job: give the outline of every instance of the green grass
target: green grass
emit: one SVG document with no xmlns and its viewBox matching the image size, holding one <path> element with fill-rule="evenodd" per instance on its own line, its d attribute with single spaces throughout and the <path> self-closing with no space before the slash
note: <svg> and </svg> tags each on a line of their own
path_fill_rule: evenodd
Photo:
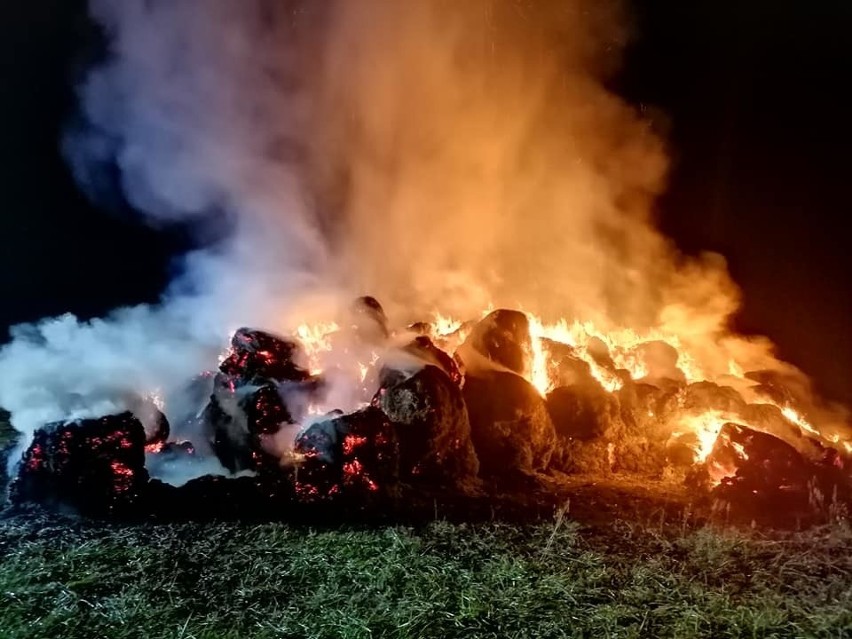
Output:
<svg viewBox="0 0 852 639">
<path fill-rule="evenodd" d="M 163 638 L 382 637 L 852 637 L 852 532 L 842 524 L 805 533 L 764 536 L 755 533 L 618 523 L 586 531 L 566 519 L 559 525 L 462 525 L 437 522 L 423 528 L 315 529 L 278 524 L 248 525 L 229 523 L 120 526 L 32 516 L 0 520 L 0 634 L 4 639 L 62 637 L 83 639 L 137 637 Z"/>
</svg>

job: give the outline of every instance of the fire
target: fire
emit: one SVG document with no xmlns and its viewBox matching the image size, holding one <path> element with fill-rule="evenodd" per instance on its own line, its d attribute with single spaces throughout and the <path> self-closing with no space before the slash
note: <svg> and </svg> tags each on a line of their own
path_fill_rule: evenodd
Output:
<svg viewBox="0 0 852 639">
<path fill-rule="evenodd" d="M 439 313 L 435 313 L 435 317 L 432 324 L 433 334 L 439 337 L 444 337 L 453 334 L 461 328 L 464 323 L 460 320 L 442 315 Z"/>
<path fill-rule="evenodd" d="M 596 359 L 588 353 L 588 342 L 594 337 L 601 338 L 604 334 L 594 329 L 591 323 L 574 322 L 571 326 L 563 319 L 554 324 L 546 324 L 538 317 L 528 314 L 533 352 L 531 371 L 529 380 L 543 395 L 552 390 L 555 385 L 549 365 L 549 357 L 541 340 L 545 339 L 575 348 L 578 355 L 589 364 L 592 374 L 607 391 L 614 392 L 622 386 L 621 380 L 611 371 L 600 365 Z"/>
<path fill-rule="evenodd" d="M 781 411 L 785 418 L 787 419 L 809 433 L 820 436 L 820 432 L 811 424 L 796 410 L 789 406 L 781 407 Z"/>
<path fill-rule="evenodd" d="M 605 328 L 590 321 L 570 321 L 563 318 L 549 323 L 533 313 L 527 313 L 530 336 L 528 359 L 524 376 L 544 396 L 566 382 L 560 359 L 567 356 L 584 362 L 588 372 L 607 393 L 618 393 L 630 380 L 657 385 L 661 379 L 676 383 L 674 412 L 660 412 L 650 407 L 642 409 L 643 418 L 664 427 L 671 427 L 670 434 L 689 443 L 696 464 L 707 464 L 725 423 L 732 422 L 760 431 L 760 426 L 748 423 L 740 414 L 721 410 L 703 410 L 694 406 L 685 410 L 683 403 L 685 385 L 704 380 L 729 386 L 731 378 L 740 380 L 746 388 L 751 384 L 743 364 L 731 358 L 713 364 L 712 371 L 698 363 L 703 351 L 691 352 L 689 346 L 677 335 L 657 329 L 650 329 L 642 332 L 627 328 Z M 334 334 L 341 328 L 334 322 L 298 325 L 294 333 L 304 348 L 312 374 L 320 374 L 328 360 L 327 354 L 335 348 Z M 473 323 L 435 312 L 426 330 L 440 348 L 451 354 L 469 335 Z M 761 395 L 755 402 L 771 404 L 778 407 L 785 419 L 799 427 L 805 435 L 822 437 L 818 428 L 797 408 Z M 376 350 L 352 353 L 346 348 L 344 353 L 351 357 L 350 365 L 353 381 L 363 385 L 381 357 Z M 852 442 L 836 437 L 824 441 L 833 443 L 841 452 L 852 453 Z M 313 417 L 327 413 L 331 407 L 311 402 L 306 414 Z M 727 470 L 717 468 L 710 473 L 718 480 Z M 481 313 L 483 318 L 494 309 L 490 307 Z M 741 457 L 746 453 L 736 450 Z"/>
<path fill-rule="evenodd" d="M 321 322 L 314 324 L 303 323 L 296 328 L 295 335 L 303 346 L 308 358 L 308 367 L 312 375 L 322 373 L 322 355 L 332 350 L 332 343 L 331 336 L 340 330 L 339 325 L 334 322 Z"/>
<path fill-rule="evenodd" d="M 703 463 L 712 451 L 723 425 L 728 422 L 738 420 L 735 416 L 716 410 L 712 410 L 696 415 L 687 415 L 682 417 L 679 422 L 679 430 L 674 433 L 676 436 L 688 431 L 697 435 L 698 443 L 694 451 L 696 463 Z"/>
</svg>

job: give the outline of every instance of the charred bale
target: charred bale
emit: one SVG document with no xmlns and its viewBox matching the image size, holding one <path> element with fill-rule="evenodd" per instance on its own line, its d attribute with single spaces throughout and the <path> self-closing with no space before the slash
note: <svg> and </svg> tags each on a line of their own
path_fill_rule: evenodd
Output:
<svg viewBox="0 0 852 639">
<path fill-rule="evenodd" d="M 399 445 L 395 429 L 385 414 L 377 408 L 371 406 L 358 411 L 312 424 L 296 438 L 294 452 L 303 458 L 295 473 L 296 494 L 300 500 L 308 502 L 331 499 L 364 500 L 393 494 L 397 488 L 399 476 Z"/>
<path fill-rule="evenodd" d="M 777 406 L 770 404 L 748 404 L 741 413 L 743 421 L 761 431 L 776 436 L 791 445 L 808 459 L 813 460 L 821 458 L 823 454 L 823 448 L 818 439 L 803 432 L 802 428 L 787 418 Z"/>
<path fill-rule="evenodd" d="M 230 353 L 220 366 L 220 371 L 232 377 L 240 383 L 253 383 L 257 380 L 302 381 L 309 379 L 311 375 L 296 362 L 303 357 L 300 346 L 297 342 L 259 330 L 247 328 L 239 328 L 232 337 Z"/>
<path fill-rule="evenodd" d="M 216 381 L 216 389 L 201 417 L 211 448 L 223 465 L 232 472 L 248 470 L 261 471 L 268 470 L 274 472 L 278 469 L 278 460 L 262 447 L 262 437 L 274 435 L 283 426 L 294 423 L 292 417 L 275 384 L 267 383 L 259 387 L 234 387 L 231 377 L 222 375 Z"/>
<path fill-rule="evenodd" d="M 623 432 L 618 398 L 605 391 L 599 384 L 595 384 L 556 388 L 547 395 L 547 407 L 557 433 L 558 451 L 553 460 L 553 465 L 565 472 L 598 473 L 610 472 L 614 463 L 613 453 L 614 447 L 613 441 Z"/>
<path fill-rule="evenodd" d="M 53 423 L 36 432 L 32 442 L 25 452 L 18 467 L 18 474 L 11 486 L 11 499 L 13 503 L 35 502 L 51 506 L 70 506 L 88 515 L 132 515 L 144 493 L 149 477 L 145 467 L 145 431 L 140 421 L 130 412 L 95 419 Z"/>
<path fill-rule="evenodd" d="M 471 351 L 499 366 L 522 375 L 526 372 L 532 351 L 529 321 L 524 313 L 512 310 L 501 309 L 492 312 L 475 325 L 459 352 L 468 369 L 475 363 L 467 360 L 473 359 Z"/>
<path fill-rule="evenodd" d="M 777 498 L 786 494 L 806 495 L 808 482 L 813 473 L 809 464 L 795 448 L 778 438 L 736 423 L 725 423 L 720 431 L 713 448 L 706 461 L 706 466 L 712 480 L 720 482 L 714 492 L 732 499 Z"/>
<path fill-rule="evenodd" d="M 429 364 L 412 376 L 399 380 L 393 386 L 381 388 L 372 401 L 393 422 L 399 442 L 400 477 L 406 481 L 427 482 L 433 484 L 445 484 L 466 485 L 478 475 L 479 465 L 472 443 L 470 423 L 462 392 L 458 386 L 441 368 Z"/>
<path fill-rule="evenodd" d="M 547 469 L 556 444 L 556 432 L 544 400 L 533 386 L 523 378 L 512 373 L 492 371 L 466 378 L 463 393 L 470 420 L 473 445 L 480 463 L 480 469 L 483 476 L 497 477 L 512 472 L 530 475 Z"/>
</svg>

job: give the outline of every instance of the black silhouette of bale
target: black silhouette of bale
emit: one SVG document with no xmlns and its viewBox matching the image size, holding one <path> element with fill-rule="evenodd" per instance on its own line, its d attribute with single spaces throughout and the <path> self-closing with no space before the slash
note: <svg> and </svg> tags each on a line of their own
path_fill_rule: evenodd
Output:
<svg viewBox="0 0 852 639">
<path fill-rule="evenodd" d="M 468 484 L 478 475 L 479 463 L 473 447 L 469 417 L 461 390 L 442 369 L 432 365 L 427 365 L 410 377 L 399 379 L 392 386 L 380 388 L 373 400 L 373 405 L 381 409 L 394 425 L 399 442 L 400 476 L 407 481 L 427 482 L 433 484 L 453 484 L 461 486 Z"/>
<path fill-rule="evenodd" d="M 303 381 L 310 378 L 310 373 L 295 362 L 302 357 L 301 348 L 297 342 L 256 329 L 241 328 L 232 336 L 230 353 L 220 366 L 220 371 L 244 383 L 250 383 L 257 379 L 283 381 Z"/>
<path fill-rule="evenodd" d="M 303 457 L 296 472 L 295 486 L 298 498 L 303 501 L 343 498 L 352 499 L 366 499 L 394 493 L 398 485 L 399 473 L 399 444 L 394 427 L 384 413 L 376 407 L 371 406 L 353 413 L 337 416 L 311 425 L 296 438 L 294 452 Z"/>
<path fill-rule="evenodd" d="M 546 470 L 556 445 L 556 432 L 549 415 L 545 401 L 531 384 L 521 377 L 512 373 L 494 371 L 466 377 L 463 393 L 470 420 L 473 445 L 480 463 L 481 473 L 485 476 L 498 477 L 509 472 L 529 474 Z"/>
<path fill-rule="evenodd" d="M 145 467 L 145 431 L 140 421 L 129 412 L 100 418 L 50 424 L 36 432 L 18 467 L 18 473 L 11 487 L 10 497 L 13 503 L 35 502 L 53 506 L 70 506 L 87 515 L 132 515 L 142 497 L 149 477 Z"/>
<path fill-rule="evenodd" d="M 464 361 L 466 349 L 470 349 L 494 363 L 516 373 L 523 375 L 527 369 L 532 351 L 529 322 L 527 316 L 519 311 L 500 309 L 492 312 L 476 324 L 458 352 Z M 465 366 L 470 368 L 472 363 L 465 360 Z"/>
<path fill-rule="evenodd" d="M 768 497 L 776 496 L 784 493 L 805 495 L 808 481 L 813 475 L 811 466 L 795 448 L 778 438 L 736 423 L 725 423 L 706 461 L 706 465 L 711 478 L 721 482 L 715 490 L 719 494 L 735 499 L 745 497 L 752 500 L 754 495 Z"/>
<path fill-rule="evenodd" d="M 243 521 L 250 519 L 268 519 L 288 512 L 287 507 L 295 503 L 292 485 L 284 478 L 280 481 L 273 481 L 269 478 L 245 477 L 230 477 L 206 475 L 176 487 L 157 480 L 150 481 L 145 510 L 155 519 L 182 520 L 237 519 Z"/>
<path fill-rule="evenodd" d="M 758 404 L 747 404 L 740 414 L 744 422 L 758 430 L 771 434 L 783 440 L 795 448 L 808 459 L 813 460 L 821 458 L 824 453 L 823 447 L 817 438 L 811 434 L 803 432 L 802 428 L 797 425 L 784 416 L 780 408 L 771 404 Z"/>
</svg>

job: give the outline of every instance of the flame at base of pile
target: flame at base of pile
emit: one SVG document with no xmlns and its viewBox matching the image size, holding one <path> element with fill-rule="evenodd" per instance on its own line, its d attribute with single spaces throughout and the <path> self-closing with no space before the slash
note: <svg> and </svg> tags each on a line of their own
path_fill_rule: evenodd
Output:
<svg viewBox="0 0 852 639">
<path fill-rule="evenodd" d="M 15 502 L 61 500 L 87 511 L 117 513 L 140 504 L 146 512 L 162 513 L 163 504 L 200 500 L 209 504 L 233 499 L 268 510 L 270 504 L 375 503 L 398 496 L 401 486 L 461 492 L 477 491 L 484 483 L 523 492 L 536 477 L 583 473 L 597 476 L 618 473 L 679 482 L 726 499 L 805 499 L 815 488 L 845 500 L 852 496 L 851 445 L 838 429 L 824 431 L 809 420 L 781 376 L 770 371 L 745 371 L 739 362 L 729 361 L 722 375 L 707 374 L 678 338 L 657 332 L 601 331 L 588 322 L 546 324 L 525 312 L 503 309 L 487 311 L 480 320 L 464 322 L 441 316 L 394 331 L 377 300 L 360 297 L 345 320 L 297 327 L 290 339 L 250 328 L 236 331 L 216 373 L 204 374 L 189 386 L 200 408 L 175 420 L 173 435 L 160 400 L 137 400 L 133 414 L 50 426 L 39 432 L 22 459 L 11 493 Z"/>
</svg>

